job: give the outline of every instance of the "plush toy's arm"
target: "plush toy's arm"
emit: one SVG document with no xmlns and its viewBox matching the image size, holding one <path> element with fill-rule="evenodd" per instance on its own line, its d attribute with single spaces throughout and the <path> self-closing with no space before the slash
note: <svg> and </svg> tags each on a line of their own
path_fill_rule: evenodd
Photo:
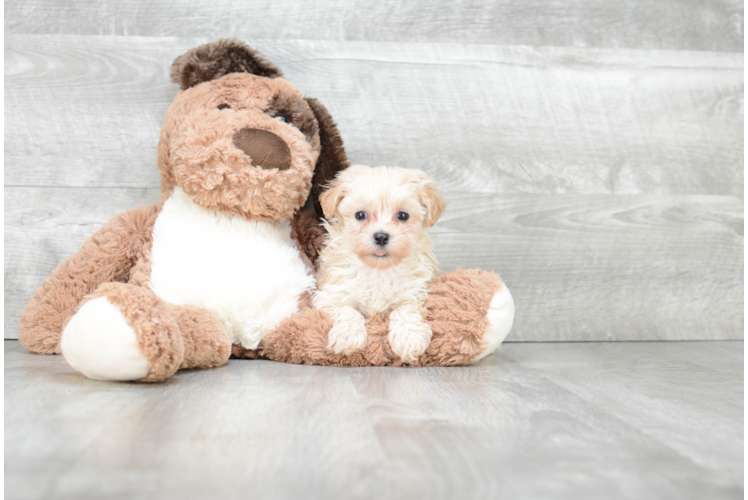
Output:
<svg viewBox="0 0 748 500">
<path fill-rule="evenodd" d="M 152 239 L 152 230 L 157 214 L 157 205 L 148 205 L 119 214 L 105 224 L 87 240 L 76 254 L 58 266 L 36 291 L 22 313 L 19 328 L 19 341 L 30 351 L 40 354 L 60 353 L 59 343 L 62 329 L 77 310 L 83 298 L 104 282 L 127 282 L 132 268 Z"/>
</svg>

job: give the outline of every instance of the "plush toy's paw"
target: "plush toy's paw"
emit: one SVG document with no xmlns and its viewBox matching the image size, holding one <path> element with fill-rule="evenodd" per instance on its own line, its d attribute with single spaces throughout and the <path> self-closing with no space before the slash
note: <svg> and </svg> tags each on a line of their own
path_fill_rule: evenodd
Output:
<svg viewBox="0 0 748 500">
<path fill-rule="evenodd" d="M 496 292 L 491 302 L 487 314 L 488 324 L 483 338 L 486 346 L 484 351 L 473 359 L 474 363 L 497 350 L 512 328 L 515 310 L 513 298 L 507 287 L 502 284 L 501 288 Z"/>
<path fill-rule="evenodd" d="M 345 307 L 329 311 L 333 321 L 333 325 L 328 334 L 328 349 L 336 354 L 348 355 L 361 350 L 366 346 L 367 338 L 367 332 L 364 318 L 360 313 L 349 307 Z"/>
<path fill-rule="evenodd" d="M 401 358 L 404 363 L 411 363 L 417 360 L 426 350 L 432 338 L 432 332 L 431 328 L 424 320 L 418 309 L 414 307 L 401 307 L 392 311 L 390 315 L 388 338 L 392 350 Z"/>
<path fill-rule="evenodd" d="M 134 330 L 127 322 L 121 311 L 104 297 L 99 297 L 86 302 L 69 321 L 62 334 L 61 345 L 62 354 L 71 367 L 91 379 L 124 381 L 140 379 L 148 375 L 150 368 L 148 361 L 139 348 Z"/>
</svg>

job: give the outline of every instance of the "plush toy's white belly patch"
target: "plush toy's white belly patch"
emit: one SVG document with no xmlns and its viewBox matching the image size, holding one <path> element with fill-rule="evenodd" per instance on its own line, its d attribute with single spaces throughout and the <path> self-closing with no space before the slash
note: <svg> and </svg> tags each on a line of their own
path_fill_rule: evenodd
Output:
<svg viewBox="0 0 748 500">
<path fill-rule="evenodd" d="M 245 220 L 237 216 L 208 210 L 198 206 L 179 188 L 175 188 L 170 198 L 166 201 L 153 229 L 153 238 L 150 287 L 161 299 L 174 304 L 199 306 L 215 313 L 230 331 L 233 343 L 239 342 L 246 348 L 255 349 L 265 333 L 285 318 L 298 311 L 298 298 L 303 292 L 313 289 L 315 282 L 313 276 L 309 274 L 290 235 L 291 229 L 289 221 L 278 223 Z"/>
</svg>

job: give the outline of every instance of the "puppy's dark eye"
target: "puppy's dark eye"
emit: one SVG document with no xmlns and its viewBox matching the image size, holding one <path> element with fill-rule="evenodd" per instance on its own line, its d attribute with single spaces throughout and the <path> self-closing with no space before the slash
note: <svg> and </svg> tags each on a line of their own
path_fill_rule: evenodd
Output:
<svg viewBox="0 0 748 500">
<path fill-rule="evenodd" d="M 367 216 L 366 212 L 362 211 L 358 211 L 360 212 L 356 212 L 355 217 L 358 220 L 364 220 L 368 217 Z"/>
<path fill-rule="evenodd" d="M 229 105 L 227 104 L 222 104 L 217 107 L 218 110 L 231 109 Z"/>
<path fill-rule="evenodd" d="M 277 115 L 276 118 L 280 120 L 282 122 L 287 123 L 288 121 L 287 117 L 283 115 Z"/>
<path fill-rule="evenodd" d="M 398 212 L 397 217 L 398 220 L 404 222 L 408 220 L 409 218 L 409 214 L 404 212 Z"/>
</svg>

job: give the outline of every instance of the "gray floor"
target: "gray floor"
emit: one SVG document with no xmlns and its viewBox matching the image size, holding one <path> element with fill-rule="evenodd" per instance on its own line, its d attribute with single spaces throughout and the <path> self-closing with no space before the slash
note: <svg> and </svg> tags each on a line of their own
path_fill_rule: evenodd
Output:
<svg viewBox="0 0 748 500">
<path fill-rule="evenodd" d="M 263 361 L 234 360 L 218 370 L 183 372 L 162 385 L 89 381 L 73 372 L 61 358 L 29 355 L 16 341 L 5 341 L 5 496 L 9 499 L 32 498 L 348 498 L 583 498 L 710 499 L 743 497 L 743 342 L 512 343 L 474 367 L 413 369 L 308 367 Z"/>
</svg>

